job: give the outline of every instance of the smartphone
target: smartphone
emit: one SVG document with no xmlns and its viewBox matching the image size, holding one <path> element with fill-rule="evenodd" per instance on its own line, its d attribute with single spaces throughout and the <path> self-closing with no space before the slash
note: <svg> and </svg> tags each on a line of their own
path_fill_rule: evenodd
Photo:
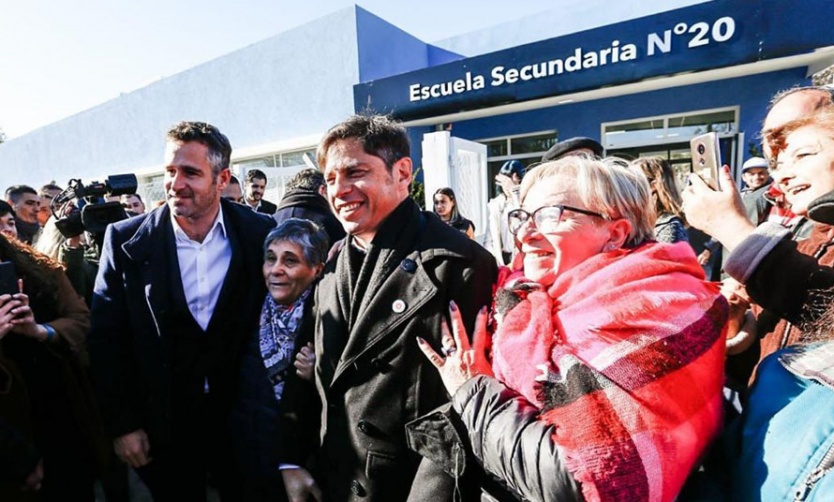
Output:
<svg viewBox="0 0 834 502">
<path fill-rule="evenodd" d="M 708 184 L 714 188 L 718 189 L 718 171 L 721 165 L 721 159 L 719 145 L 719 141 L 717 133 L 711 132 L 692 138 L 690 142 L 692 166 L 692 172 L 699 174 Z"/>
<path fill-rule="evenodd" d="M 18 281 L 13 264 L 10 262 L 2 262 L 0 265 L 0 295 L 7 294 L 13 295 L 19 293 Z"/>
</svg>

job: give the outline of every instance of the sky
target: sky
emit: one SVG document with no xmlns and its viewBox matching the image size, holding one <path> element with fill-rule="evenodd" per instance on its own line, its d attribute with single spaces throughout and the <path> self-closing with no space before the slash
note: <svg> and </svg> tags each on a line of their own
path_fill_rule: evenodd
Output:
<svg viewBox="0 0 834 502">
<path fill-rule="evenodd" d="M 0 0 L 0 128 L 10 139 L 80 112 L 154 82 L 349 6 L 354 2 L 338 0 L 272 1 L 260 0 Z M 357 4 L 428 43 L 552 9 L 553 3 L 543 0 L 363 0 Z"/>
</svg>

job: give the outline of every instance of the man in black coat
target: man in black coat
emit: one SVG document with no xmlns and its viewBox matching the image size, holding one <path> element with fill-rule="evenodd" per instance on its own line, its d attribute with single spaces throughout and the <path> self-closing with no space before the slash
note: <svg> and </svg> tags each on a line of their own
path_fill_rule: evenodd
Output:
<svg viewBox="0 0 834 502">
<path fill-rule="evenodd" d="M 265 173 L 257 169 L 252 169 L 247 172 L 245 180 L 245 189 L 244 200 L 245 204 L 253 210 L 260 213 L 271 215 L 275 213 L 277 206 L 271 202 L 264 199 L 263 198 L 267 183 L 267 178 Z"/>
<path fill-rule="evenodd" d="M 325 500 L 344 501 L 452 500 L 456 481 L 438 467 L 407 448 L 404 424 L 449 401 L 439 376 L 421 355 L 416 338 L 421 337 L 441 351 L 441 325 L 454 301 L 471 333 L 478 310 L 489 303 L 498 267 L 488 251 L 432 214 L 421 210 L 408 196 L 413 171 L 407 134 L 402 126 L 383 116 L 355 116 L 329 130 L 319 145 L 318 160 L 324 173 L 329 203 L 349 235 L 337 256 L 328 263 L 316 291 L 316 383 L 322 406 L 320 445 L 292 444 L 293 437 L 286 438 L 281 456 L 285 464 L 303 465 L 306 453 L 314 453 L 316 467 L 311 476 L 305 468 L 285 468 L 282 472 L 290 500 L 305 500 L 316 482 L 324 492 Z M 303 410 L 294 410 L 298 422 L 316 419 Z"/>
<path fill-rule="evenodd" d="M 205 500 L 208 474 L 224 500 L 239 500 L 239 473 L 232 460 L 228 416 L 237 388 L 241 350 L 245 336 L 255 330 L 265 289 L 261 271 L 263 240 L 275 221 L 241 206 L 219 198 L 230 178 L 229 163 L 231 148 L 227 138 L 213 126 L 199 122 L 181 122 L 167 132 L 164 185 L 168 203 L 150 213 L 113 224 L 106 231 L 92 305 L 92 327 L 88 339 L 92 373 L 104 419 L 119 457 L 137 470 L 156 500 Z"/>
<path fill-rule="evenodd" d="M 346 234 L 341 224 L 330 208 L 326 198 L 326 187 L 323 174 L 315 169 L 304 169 L 296 174 L 286 185 L 286 190 L 277 210 L 273 216 L 278 224 L 290 218 L 299 218 L 313 221 L 324 228 L 331 244 L 343 239 Z"/>
</svg>

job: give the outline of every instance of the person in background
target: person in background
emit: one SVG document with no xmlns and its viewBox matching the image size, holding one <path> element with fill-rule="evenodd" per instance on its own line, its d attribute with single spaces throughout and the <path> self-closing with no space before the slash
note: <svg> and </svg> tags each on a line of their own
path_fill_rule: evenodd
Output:
<svg viewBox="0 0 834 502">
<path fill-rule="evenodd" d="M 742 178 L 745 185 L 741 191 L 742 200 L 747 211 L 748 219 L 757 226 L 767 221 L 771 206 L 768 200 L 764 196 L 773 181 L 769 174 L 768 165 L 767 161 L 763 158 L 759 157 L 751 157 L 742 165 Z"/>
<path fill-rule="evenodd" d="M 312 308 L 315 283 L 320 276 L 327 258 L 329 244 L 326 232 L 312 221 L 289 217 L 269 233 L 264 244 L 263 276 L 268 291 L 261 312 L 259 328 L 249 337 L 244 351 L 240 394 L 232 418 L 232 428 L 235 432 L 235 447 L 244 475 L 244 501 L 265 501 L 282 500 L 286 496 L 281 477 L 278 451 L 288 446 L 281 444 L 281 432 L 314 440 L 317 433 L 316 421 L 299 422 L 293 413 L 281 414 L 282 408 L 294 409 L 314 405 L 317 399 L 313 371 L 315 356 L 313 348 L 314 312 Z"/>
<path fill-rule="evenodd" d="M 572 155 L 584 155 L 594 157 L 601 157 L 603 153 L 603 148 L 601 144 L 595 140 L 587 137 L 573 137 L 556 143 L 544 154 L 541 160 L 543 162 L 548 162 Z"/>
<path fill-rule="evenodd" d="M 43 227 L 50 216 L 52 216 L 51 201 L 64 190 L 53 181 L 52 182 L 42 186 L 39 191 L 40 201 L 40 206 L 38 218 L 39 224 Z"/>
<path fill-rule="evenodd" d="M 619 162 L 575 156 L 540 165 L 525 176 L 520 192 L 522 207 L 509 213 L 509 229 L 520 242 L 524 276 L 501 284 L 494 300 L 500 320 L 490 345 L 485 311 L 480 314 L 472 346 L 454 308 L 451 312 L 452 329 L 444 329 L 440 345 L 418 338 L 421 349 L 438 370 L 452 398 L 452 409 L 439 409 L 408 426 L 410 444 L 451 473 L 478 464 L 499 481 L 483 487 L 497 500 L 675 500 L 692 469 L 721 427 L 724 348 L 722 333 L 727 316 L 727 304 L 715 285 L 707 282 L 691 248 L 685 241 L 672 244 L 653 242 L 655 211 L 645 177 Z M 488 361 L 484 350 L 489 346 L 493 360 Z M 476 459 L 461 457 L 464 450 Z"/>
<path fill-rule="evenodd" d="M 126 194 L 121 196 L 121 203 L 126 212 L 132 216 L 145 214 L 146 210 L 144 202 L 139 194 Z"/>
<path fill-rule="evenodd" d="M 253 169 L 246 172 L 245 185 L 245 193 L 244 200 L 246 205 L 256 212 L 272 215 L 276 212 L 277 206 L 263 198 L 264 193 L 267 185 L 267 178 L 265 173 L 257 169 Z"/>
<path fill-rule="evenodd" d="M 7 189 L 5 195 L 6 202 L 10 204 L 15 212 L 16 216 L 16 226 L 19 240 L 27 244 L 32 245 L 41 227 L 38 221 L 38 217 L 40 208 L 40 199 L 36 191 L 31 187 L 24 185 L 15 185 Z"/>
<path fill-rule="evenodd" d="M 239 180 L 236 176 L 232 175 L 230 178 L 229 184 L 224 188 L 221 194 L 221 197 L 236 203 L 243 203 L 243 196 L 242 191 Z"/>
<path fill-rule="evenodd" d="M 434 207 L 434 213 L 438 215 L 440 219 L 454 228 L 464 233 L 470 238 L 474 238 L 474 224 L 469 220 L 461 215 L 458 206 L 456 197 L 454 192 L 451 188 L 445 187 L 437 190 L 433 195 Z"/>
<path fill-rule="evenodd" d="M 326 230 L 331 243 L 336 243 L 342 240 L 346 234 L 341 224 L 332 211 L 326 199 L 326 186 L 323 173 L 315 169 L 302 169 L 286 183 L 284 195 L 273 217 L 278 224 L 290 218 L 300 218 L 315 222 Z"/>
<path fill-rule="evenodd" d="M 16 215 L 11 205 L 4 201 L 0 200 L 0 232 L 8 238 L 17 239 L 18 235 L 16 225 Z"/>
<path fill-rule="evenodd" d="M 519 185 L 525 173 L 524 165 L 516 160 L 511 160 L 504 163 L 495 178 L 497 194 L 488 203 L 488 217 L 486 233 L 486 240 L 484 246 L 494 257 L 499 266 L 507 265 L 511 263 L 514 251 L 514 242 L 508 231 L 506 222 L 507 214 L 510 210 L 517 208 L 517 194 Z"/>
<path fill-rule="evenodd" d="M 668 161 L 660 157 L 642 157 L 631 162 L 630 166 L 637 169 L 645 175 L 649 183 L 657 217 L 654 230 L 655 238 L 658 242 L 676 243 L 681 241 L 688 242 L 685 219 L 681 208 L 682 202 L 680 194 L 673 171 Z"/>
<path fill-rule="evenodd" d="M 94 501 L 93 482 L 106 461 L 106 445 L 101 441 L 102 435 L 85 367 L 87 361 L 85 339 L 89 326 L 89 311 L 64 275 L 59 264 L 15 240 L 0 234 L 0 262 L 12 264 L 18 278 L 22 280 L 22 293 L 0 295 L 0 422 L 0 449 L 14 443 L 18 456 L 11 469 L 0 474 L 0 501 L 30 500 L 20 488 L 39 491 L 37 501 Z"/>
</svg>

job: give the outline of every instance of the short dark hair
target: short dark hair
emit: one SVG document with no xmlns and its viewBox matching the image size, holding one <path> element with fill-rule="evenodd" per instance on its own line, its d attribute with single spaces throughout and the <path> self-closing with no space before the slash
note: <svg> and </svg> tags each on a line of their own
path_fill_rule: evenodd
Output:
<svg viewBox="0 0 834 502">
<path fill-rule="evenodd" d="M 131 194 L 126 194 L 122 195 L 123 198 L 127 198 L 128 199 L 131 197 L 135 197 L 140 201 L 138 202 L 143 202 L 142 198 L 141 198 L 140 194 L 136 193 L 129 193 Z"/>
<path fill-rule="evenodd" d="M 5 201 L 0 200 L 0 217 L 6 216 L 7 214 L 11 214 L 13 218 L 17 219 L 16 218 L 16 214 L 11 205 Z"/>
<path fill-rule="evenodd" d="M 325 185 L 324 175 L 319 170 L 308 168 L 300 171 L 288 181 L 285 187 L 286 191 L 294 190 L 298 189 L 310 191 L 318 191 L 320 187 Z"/>
<path fill-rule="evenodd" d="M 326 263 L 330 245 L 328 236 L 324 228 L 309 220 L 297 218 L 289 218 L 270 231 L 265 240 L 263 248 L 265 254 L 271 244 L 276 241 L 285 241 L 293 243 L 301 247 L 303 256 L 308 265 L 314 266 Z"/>
<path fill-rule="evenodd" d="M 257 169 L 250 169 L 246 174 L 245 178 L 247 183 L 250 183 L 256 179 L 260 179 L 266 182 L 267 178 L 266 174 L 262 171 Z"/>
<path fill-rule="evenodd" d="M 64 190 L 60 187 L 60 186 L 53 182 L 41 186 L 40 191 L 40 195 L 45 195 L 48 191 L 52 191 L 56 190 L 60 192 Z"/>
<path fill-rule="evenodd" d="M 341 140 L 356 139 L 361 143 L 365 153 L 378 157 L 383 161 L 390 172 L 397 161 L 410 156 L 410 143 L 406 130 L 401 123 L 388 116 L 382 115 L 355 115 L 331 128 L 322 139 L 317 150 L 317 162 L 322 170 L 326 164 L 326 159 L 328 151 L 335 142 Z"/>
<path fill-rule="evenodd" d="M 186 143 L 195 141 L 207 147 L 208 151 L 208 160 L 212 168 L 212 173 L 215 177 L 224 169 L 229 168 L 232 149 L 231 145 L 227 137 L 223 134 L 214 126 L 204 122 L 187 121 L 183 121 L 176 124 L 169 129 L 166 134 L 166 140 Z"/>
<path fill-rule="evenodd" d="M 229 185 L 240 185 L 239 179 L 236 176 L 232 175 L 231 175 L 229 183 Z"/>
<path fill-rule="evenodd" d="M 22 196 L 26 194 L 38 195 L 38 193 L 35 189 L 30 186 L 26 185 L 13 185 L 6 190 L 5 195 L 5 199 L 13 204 L 17 204 Z"/>
</svg>

